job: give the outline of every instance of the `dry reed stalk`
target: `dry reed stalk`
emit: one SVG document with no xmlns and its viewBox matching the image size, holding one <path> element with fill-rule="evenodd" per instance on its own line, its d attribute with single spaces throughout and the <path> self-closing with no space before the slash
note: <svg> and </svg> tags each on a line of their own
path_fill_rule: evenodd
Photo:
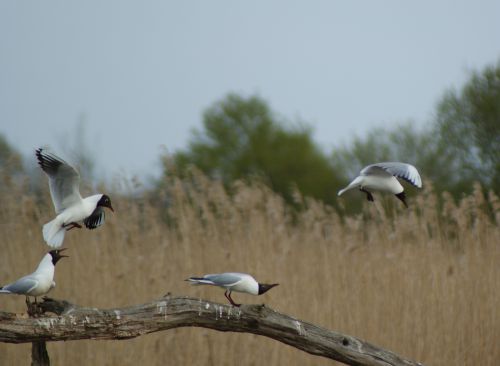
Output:
<svg viewBox="0 0 500 366">
<path fill-rule="evenodd" d="M 168 292 L 198 296 L 222 302 L 226 301 L 221 290 L 207 287 L 190 287 L 183 280 L 190 275 L 223 271 L 245 271 L 264 281 L 280 282 L 281 286 L 258 298 L 236 293 L 235 300 L 249 303 L 262 303 L 311 322 L 363 338 L 405 356 L 430 365 L 470 364 L 495 365 L 500 358 L 498 343 L 500 336 L 500 238 L 498 198 L 490 193 L 487 200 L 478 189 L 456 205 L 446 195 L 441 209 L 436 196 L 427 190 L 415 197 L 408 211 L 381 198 L 373 205 L 365 204 L 362 215 L 341 219 L 334 210 L 318 202 L 299 196 L 306 208 L 294 218 L 281 198 L 262 185 L 237 182 L 230 196 L 220 183 L 209 180 L 197 172 L 184 181 L 173 178 L 161 196 L 170 207 L 160 207 L 145 195 L 132 198 L 111 192 L 116 213 L 107 215 L 106 225 L 92 232 L 74 230 L 67 235 L 65 245 L 71 258 L 58 264 L 56 276 L 57 288 L 49 295 L 85 306 L 104 307 L 121 306 L 144 302 Z M 54 364 L 161 365 L 165 363 L 198 365 L 215 364 L 267 364 L 314 365 L 331 363 L 263 338 L 244 334 L 224 334 L 202 329 L 180 329 L 127 341 L 84 341 L 48 344 L 48 351 Z M 0 234 L 2 238 L 0 262 L 0 282 L 6 282 L 33 270 L 47 248 L 41 238 L 41 225 L 52 217 L 47 189 L 39 199 L 29 193 L 26 185 L 9 185 L 0 190 Z M 29 346 L 0 344 L 1 364 L 28 364 L 30 352 Z M 24 297 L 1 296 L 1 310 L 25 312 Z M 493 216 L 485 213 L 485 206 L 492 207 Z"/>
</svg>

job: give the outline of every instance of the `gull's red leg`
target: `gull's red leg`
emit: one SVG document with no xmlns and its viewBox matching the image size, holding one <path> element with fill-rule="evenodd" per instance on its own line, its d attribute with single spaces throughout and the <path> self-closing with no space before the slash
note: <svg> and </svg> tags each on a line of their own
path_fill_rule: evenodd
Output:
<svg viewBox="0 0 500 366">
<path fill-rule="evenodd" d="M 232 302 L 230 298 L 228 296 L 228 290 L 226 290 L 224 294 L 226 298 L 227 300 L 228 298 L 228 301 Z"/>
<path fill-rule="evenodd" d="M 81 225 L 75 222 L 71 222 L 71 223 L 63 225 L 64 228 L 66 228 L 66 231 L 70 231 L 72 229 L 77 228 L 81 229 L 82 227 Z"/>
<path fill-rule="evenodd" d="M 242 304 L 239 304 L 235 303 L 231 297 L 231 292 L 229 292 L 227 297 L 232 305 L 238 307 L 242 306 L 240 305 Z"/>
</svg>

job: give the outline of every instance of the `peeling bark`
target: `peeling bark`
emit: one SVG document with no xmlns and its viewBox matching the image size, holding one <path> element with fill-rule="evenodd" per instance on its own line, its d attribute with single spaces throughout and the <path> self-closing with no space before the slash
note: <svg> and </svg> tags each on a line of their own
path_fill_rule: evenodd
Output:
<svg viewBox="0 0 500 366">
<path fill-rule="evenodd" d="M 114 309 L 102 309 L 81 307 L 65 301 L 46 298 L 39 305 L 45 314 L 36 318 L 30 318 L 19 314 L 0 312 L 0 342 L 17 343 L 77 340 L 81 339 L 112 340 L 130 339 L 144 334 L 181 327 L 202 327 L 220 331 L 251 333 L 268 337 L 314 355 L 325 357 L 350 365 L 416 366 L 421 364 L 403 358 L 387 350 L 382 349 L 360 339 L 323 328 L 275 311 L 263 305 L 243 305 L 239 308 L 187 297 L 176 297 L 166 296 L 149 303 Z M 55 313 L 47 317 L 46 312 Z"/>
</svg>

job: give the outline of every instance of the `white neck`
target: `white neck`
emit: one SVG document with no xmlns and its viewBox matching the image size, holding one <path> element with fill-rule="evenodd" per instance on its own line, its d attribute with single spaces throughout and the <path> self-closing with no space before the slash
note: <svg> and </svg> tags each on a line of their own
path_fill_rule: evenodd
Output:
<svg viewBox="0 0 500 366">
<path fill-rule="evenodd" d="M 95 205 L 97 205 L 97 204 L 103 195 L 104 194 L 98 194 L 94 195 L 84 198 L 84 201 L 91 203 Z"/>
<path fill-rule="evenodd" d="M 39 264 L 35 272 L 35 273 L 48 272 L 52 271 L 53 274 L 54 269 L 54 265 L 52 262 L 52 257 L 49 252 L 43 258 Z"/>
</svg>

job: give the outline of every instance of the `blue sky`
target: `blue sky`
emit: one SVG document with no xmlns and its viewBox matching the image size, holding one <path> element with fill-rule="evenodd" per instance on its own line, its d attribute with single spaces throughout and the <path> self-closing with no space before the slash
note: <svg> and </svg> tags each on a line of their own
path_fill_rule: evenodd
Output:
<svg viewBox="0 0 500 366">
<path fill-rule="evenodd" d="M 166 150 L 172 152 L 186 146 L 192 128 L 201 128 L 201 115 L 204 109 L 231 91 L 246 95 L 257 94 L 266 99 L 279 115 L 291 121 L 303 120 L 314 128 L 314 137 L 327 151 L 376 126 L 390 126 L 410 119 L 420 126 L 431 120 L 436 103 L 447 89 L 461 86 L 473 70 L 479 70 L 500 60 L 500 2 L 496 1 L 300 1 L 136 1 L 1 1 L 0 8 L 0 130 L 27 157 L 40 145 L 48 145 L 71 160 L 68 152 L 76 139 L 78 121 L 84 121 L 85 138 L 98 161 L 98 169 L 107 176 L 119 170 L 132 174 L 151 175 L 159 171 L 158 156 Z"/>
</svg>

